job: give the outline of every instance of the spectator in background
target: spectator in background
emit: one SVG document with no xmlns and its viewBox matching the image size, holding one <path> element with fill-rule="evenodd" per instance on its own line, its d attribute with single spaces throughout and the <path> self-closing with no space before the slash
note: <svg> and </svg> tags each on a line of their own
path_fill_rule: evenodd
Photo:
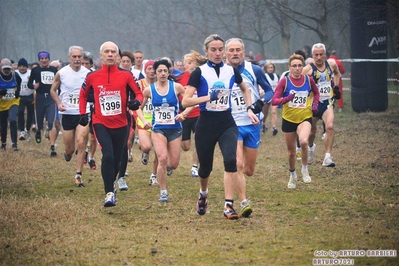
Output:
<svg viewBox="0 0 399 266">
<path fill-rule="evenodd" d="M 334 59 L 338 67 L 338 69 L 341 75 L 339 85 L 340 97 L 341 95 L 340 99 L 337 100 L 338 104 L 339 112 L 341 112 L 344 107 L 343 98 L 343 87 L 342 76 L 345 72 L 345 69 L 342 63 L 338 58 L 336 50 L 332 50 L 329 58 L 332 59 Z"/>
</svg>

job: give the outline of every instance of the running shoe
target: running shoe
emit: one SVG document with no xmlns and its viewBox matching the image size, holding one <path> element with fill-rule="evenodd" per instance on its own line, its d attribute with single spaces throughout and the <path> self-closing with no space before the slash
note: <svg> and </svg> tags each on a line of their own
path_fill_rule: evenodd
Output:
<svg viewBox="0 0 399 266">
<path fill-rule="evenodd" d="M 21 131 L 20 134 L 19 140 L 21 141 L 26 140 L 26 132 L 25 131 Z"/>
<path fill-rule="evenodd" d="M 309 165 L 313 163 L 314 159 L 314 155 L 316 147 L 316 145 L 314 142 L 313 146 L 308 148 L 308 163 Z"/>
<path fill-rule="evenodd" d="M 55 148 L 53 145 L 50 150 L 50 156 L 54 156 L 53 157 L 57 155 L 57 151 L 56 153 Z"/>
<path fill-rule="evenodd" d="M 32 125 L 31 129 L 32 131 L 32 132 L 36 133 L 37 131 L 36 125 Z"/>
<path fill-rule="evenodd" d="M 191 174 L 193 178 L 198 177 L 198 167 L 194 166 L 192 166 L 191 170 Z"/>
<path fill-rule="evenodd" d="M 309 174 L 308 170 L 303 170 L 301 171 L 302 175 L 302 178 L 304 183 L 311 183 L 311 178 Z"/>
<path fill-rule="evenodd" d="M 65 161 L 69 162 L 71 160 L 72 156 L 65 153 L 64 152 L 64 157 Z"/>
<path fill-rule="evenodd" d="M 272 135 L 275 136 L 277 135 L 278 131 L 276 128 L 273 128 Z"/>
<path fill-rule="evenodd" d="M 325 138 L 326 133 L 323 133 L 322 138 L 320 139 L 324 140 Z"/>
<path fill-rule="evenodd" d="M 88 162 L 88 163 L 91 170 L 96 170 L 96 164 L 94 159 L 93 159 Z"/>
<path fill-rule="evenodd" d="M 85 187 L 85 186 L 82 180 L 82 176 L 78 174 L 76 174 L 75 177 L 75 185 L 78 187 Z"/>
<path fill-rule="evenodd" d="M 158 183 L 157 176 L 155 174 L 151 174 L 149 181 L 149 185 L 151 186 L 152 185 L 158 185 Z"/>
<path fill-rule="evenodd" d="M 127 186 L 125 177 L 120 177 L 118 180 L 118 186 L 120 191 L 126 191 L 128 190 L 128 186 Z"/>
<path fill-rule="evenodd" d="M 112 207 L 116 205 L 115 196 L 116 195 L 112 192 L 108 192 L 106 195 L 104 202 L 104 207 Z"/>
<path fill-rule="evenodd" d="M 17 144 L 16 143 L 12 143 L 13 152 L 14 151 L 18 151 L 19 150 Z"/>
<path fill-rule="evenodd" d="M 250 200 L 246 199 L 247 200 L 244 200 L 240 203 L 241 207 L 241 217 L 245 217 L 246 218 L 250 216 L 253 211 L 250 204 Z"/>
<path fill-rule="evenodd" d="M 160 194 L 159 202 L 167 202 L 168 200 L 168 193 L 166 191 L 162 191 Z"/>
<path fill-rule="evenodd" d="M 291 189 L 295 189 L 296 188 L 297 176 L 295 172 L 292 176 L 290 173 L 290 176 L 289 181 L 287 187 Z"/>
<path fill-rule="evenodd" d="M 41 134 L 40 130 L 37 130 L 35 134 L 35 139 L 36 143 L 41 143 Z"/>
<path fill-rule="evenodd" d="M 267 129 L 266 125 L 262 125 L 262 133 L 264 133 L 268 130 Z"/>
<path fill-rule="evenodd" d="M 166 171 L 167 169 L 167 176 L 168 176 L 172 175 L 173 171 L 174 170 L 170 167 L 168 165 Z"/>
<path fill-rule="evenodd" d="M 147 165 L 148 163 L 149 158 L 149 154 L 144 152 L 143 152 L 141 157 L 141 161 L 143 165 Z"/>
<path fill-rule="evenodd" d="M 208 193 L 205 197 L 203 194 L 199 193 L 199 198 L 197 204 L 197 211 L 199 215 L 204 215 L 207 211 L 207 207 L 208 201 L 207 203 Z"/>
<path fill-rule="evenodd" d="M 234 220 L 239 219 L 239 216 L 231 204 L 226 204 L 224 211 L 224 215 L 225 219 Z"/>
<path fill-rule="evenodd" d="M 332 157 L 326 157 L 328 158 L 324 158 L 322 165 L 322 166 L 329 167 L 335 167 L 335 163 L 332 161 Z"/>
</svg>

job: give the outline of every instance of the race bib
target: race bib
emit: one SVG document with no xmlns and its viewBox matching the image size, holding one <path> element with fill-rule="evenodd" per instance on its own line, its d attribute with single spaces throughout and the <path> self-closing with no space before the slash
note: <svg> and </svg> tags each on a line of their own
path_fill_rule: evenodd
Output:
<svg viewBox="0 0 399 266">
<path fill-rule="evenodd" d="M 299 91 L 301 92 L 296 92 L 296 94 L 294 98 L 289 102 L 288 106 L 291 108 L 297 108 L 304 109 L 306 108 L 306 104 L 308 95 L 308 92 L 306 91 Z"/>
<path fill-rule="evenodd" d="M 25 92 L 31 91 L 30 90 L 27 85 L 27 83 L 22 83 L 21 86 L 21 95 L 24 91 Z"/>
<path fill-rule="evenodd" d="M 175 123 L 174 113 L 175 109 L 174 107 L 158 106 L 154 109 L 155 122 L 156 124 L 169 125 L 174 125 Z"/>
<path fill-rule="evenodd" d="M 2 99 L 5 100 L 11 100 L 15 99 L 15 89 L 7 89 L 7 91 L 6 95 L 4 95 Z"/>
<path fill-rule="evenodd" d="M 331 83 L 329 82 L 320 82 L 318 85 L 319 90 L 320 94 L 320 98 L 323 99 L 330 98 L 331 96 Z"/>
<path fill-rule="evenodd" d="M 116 95 L 108 95 L 100 96 L 99 99 L 101 111 L 102 116 L 111 116 L 118 115 L 122 113 L 122 109 L 121 98 L 119 94 L 114 94 Z"/>
<path fill-rule="evenodd" d="M 246 112 L 246 106 L 244 98 L 242 94 L 241 90 L 237 89 L 239 90 L 234 90 L 231 94 L 231 99 L 232 111 L 233 113 L 238 112 L 245 110 Z"/>
<path fill-rule="evenodd" d="M 143 108 L 143 114 L 146 115 L 152 116 L 154 108 L 151 101 L 149 99 Z"/>
<path fill-rule="evenodd" d="M 50 71 L 42 71 L 41 74 L 41 83 L 44 84 L 52 84 L 54 80 L 54 73 Z"/>
<path fill-rule="evenodd" d="M 222 95 L 219 99 L 209 102 L 206 103 L 206 109 L 210 111 L 224 111 L 228 109 L 229 107 L 230 89 L 220 89 L 221 93 L 222 91 Z M 209 89 L 209 95 L 213 90 L 214 89 Z"/>
<path fill-rule="evenodd" d="M 75 108 L 79 108 L 79 94 L 69 94 L 69 98 L 68 105 L 72 108 L 77 109 Z"/>
</svg>

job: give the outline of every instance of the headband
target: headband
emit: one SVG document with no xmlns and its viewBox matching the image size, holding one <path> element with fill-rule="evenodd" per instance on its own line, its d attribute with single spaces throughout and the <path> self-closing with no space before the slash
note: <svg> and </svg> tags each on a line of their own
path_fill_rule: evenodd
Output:
<svg viewBox="0 0 399 266">
<path fill-rule="evenodd" d="M 42 57 L 46 57 L 50 59 L 50 54 L 48 52 L 44 51 L 40 52 L 39 51 L 38 57 L 39 61 Z"/>
</svg>

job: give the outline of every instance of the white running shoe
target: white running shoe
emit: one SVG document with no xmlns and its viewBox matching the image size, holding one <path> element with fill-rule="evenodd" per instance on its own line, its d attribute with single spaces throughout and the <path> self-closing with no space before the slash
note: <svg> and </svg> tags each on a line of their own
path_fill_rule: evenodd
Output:
<svg viewBox="0 0 399 266">
<path fill-rule="evenodd" d="M 112 207 L 116 205 L 115 196 L 116 195 L 112 192 L 108 192 L 106 195 L 104 202 L 104 207 Z"/>
<path fill-rule="evenodd" d="M 309 183 L 311 182 L 311 178 L 309 174 L 308 170 L 303 170 L 301 171 L 303 180 L 304 183 Z"/>
<path fill-rule="evenodd" d="M 159 202 L 167 202 L 168 200 L 168 193 L 166 191 L 162 191 L 160 194 Z"/>
<path fill-rule="evenodd" d="M 127 186 L 125 177 L 120 177 L 118 180 L 118 186 L 120 191 L 126 191 L 128 190 L 128 186 Z"/>
<path fill-rule="evenodd" d="M 158 183 L 157 176 L 155 174 L 151 174 L 149 181 L 149 185 L 151 186 L 152 185 L 158 185 Z"/>
<path fill-rule="evenodd" d="M 295 172 L 292 176 L 290 173 L 290 176 L 289 181 L 287 187 L 291 189 L 295 189 L 296 187 L 297 176 Z"/>
<path fill-rule="evenodd" d="M 324 159 L 322 165 L 322 166 L 329 167 L 335 167 L 335 163 L 332 161 L 332 157 L 327 157 L 325 158 Z"/>
<path fill-rule="evenodd" d="M 313 163 L 314 159 L 314 155 L 316 147 L 316 145 L 314 142 L 313 146 L 308 148 L 308 163 L 309 165 Z"/>
<path fill-rule="evenodd" d="M 19 140 L 22 141 L 22 140 L 26 140 L 26 132 L 25 131 L 21 131 L 20 134 Z"/>
<path fill-rule="evenodd" d="M 192 166 L 191 171 L 192 178 L 193 177 L 198 177 L 198 167 L 196 167 Z"/>
</svg>

